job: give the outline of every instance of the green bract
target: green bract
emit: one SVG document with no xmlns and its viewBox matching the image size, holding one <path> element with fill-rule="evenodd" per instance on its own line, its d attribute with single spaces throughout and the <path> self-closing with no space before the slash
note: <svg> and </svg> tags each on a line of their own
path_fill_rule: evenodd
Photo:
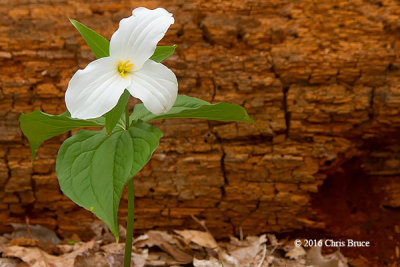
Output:
<svg viewBox="0 0 400 267">
<path fill-rule="evenodd" d="M 71 19 L 70 20 L 70 21 L 79 32 L 82 36 L 96 57 L 96 58 L 100 58 L 109 56 L 109 41 L 89 28 L 75 20 Z"/>
<path fill-rule="evenodd" d="M 156 62 L 160 63 L 167 58 L 173 54 L 177 45 L 172 45 L 174 46 L 157 46 L 157 47 L 154 53 L 150 59 L 151 59 Z"/>
<path fill-rule="evenodd" d="M 110 133 L 114 128 L 117 124 L 120 119 L 123 112 L 128 102 L 130 94 L 126 89 L 123 94 L 121 96 L 116 106 L 110 111 L 104 115 L 105 119 L 105 126 L 108 133 Z"/>
<path fill-rule="evenodd" d="M 96 58 L 100 58 L 109 56 L 109 41 L 86 26 L 73 19 L 70 19 L 71 22 L 80 33 L 96 57 Z M 159 63 L 161 62 L 173 54 L 175 49 L 178 46 L 175 45 L 171 46 L 157 46 L 155 51 L 151 58 L 153 60 Z"/>
<path fill-rule="evenodd" d="M 135 174 L 141 170 L 150 159 L 153 152 L 158 146 L 162 133 L 159 129 L 146 123 L 155 120 L 173 118 L 193 118 L 223 121 L 238 121 L 254 123 L 243 107 L 223 102 L 214 104 L 195 98 L 183 95 L 179 95 L 174 105 L 167 113 L 155 115 L 148 111 L 143 104 L 136 105 L 127 124 L 124 114 L 129 115 L 127 108 L 130 93 L 126 90 L 121 96 L 118 103 L 111 111 L 96 119 L 84 120 L 71 118 L 68 111 L 60 115 L 51 115 L 36 110 L 31 113 L 21 115 L 19 119 L 22 131 L 28 139 L 31 147 L 33 159 L 40 144 L 46 140 L 60 134 L 74 129 L 86 127 L 101 127 L 105 129 L 95 131 L 81 130 L 64 142 L 59 151 L 56 164 L 56 171 L 62 191 L 72 200 L 79 205 L 91 211 L 109 226 L 114 235 L 118 238 L 117 210 L 124 186 Z M 97 58 L 109 56 L 109 42 L 101 36 L 75 20 L 70 21 L 77 28 Z M 158 46 L 150 59 L 160 62 L 172 55 L 176 46 Z"/>
</svg>

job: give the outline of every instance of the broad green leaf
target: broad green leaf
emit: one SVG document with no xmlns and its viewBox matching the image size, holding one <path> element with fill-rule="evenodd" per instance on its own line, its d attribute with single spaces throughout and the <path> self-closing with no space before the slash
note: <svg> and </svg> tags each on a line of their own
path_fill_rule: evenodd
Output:
<svg viewBox="0 0 400 267">
<path fill-rule="evenodd" d="M 166 59 L 173 54 L 177 45 L 172 45 L 174 46 L 157 46 L 154 53 L 153 54 L 150 58 L 151 59 L 154 61 L 159 63 Z"/>
<path fill-rule="evenodd" d="M 75 20 L 71 19 L 70 20 L 70 21 L 79 32 L 86 42 L 96 57 L 96 58 L 100 58 L 109 56 L 109 41 L 86 26 Z"/>
<path fill-rule="evenodd" d="M 121 96 L 116 106 L 110 111 L 104 115 L 105 119 L 105 126 L 108 134 L 109 133 L 114 129 L 115 125 L 116 126 L 124 111 L 129 99 L 130 93 L 125 89 L 124 93 Z"/>
<path fill-rule="evenodd" d="M 36 110 L 30 113 L 22 114 L 19 118 L 21 130 L 28 139 L 30 144 L 32 155 L 32 161 L 34 158 L 37 150 L 42 142 L 60 134 L 76 128 L 104 126 L 104 119 L 100 118 L 89 120 L 74 119 L 70 117 L 69 112 L 67 111 L 60 115 L 52 115 Z"/>
<path fill-rule="evenodd" d="M 88 27 L 75 20 L 69 19 L 74 26 L 80 33 L 96 57 L 97 58 L 105 57 L 109 56 L 109 41 Z M 155 51 L 150 59 L 159 63 L 161 62 L 173 54 L 175 49 L 178 46 L 174 45 L 172 46 L 157 46 Z"/>
<path fill-rule="evenodd" d="M 91 211 L 100 219 L 107 224 L 114 235 L 118 238 L 118 233 L 117 212 L 121 195 L 125 183 L 141 170 L 150 159 L 153 152 L 157 147 L 162 136 L 162 132 L 158 129 L 142 121 L 135 121 L 128 130 L 114 130 L 110 135 L 106 135 L 106 131 L 92 131 L 82 130 L 71 137 L 64 142 L 59 151 L 56 164 L 56 171 L 62 191 L 77 204 Z"/>
<path fill-rule="evenodd" d="M 244 108 L 238 105 L 222 102 L 215 104 L 211 104 L 203 100 L 183 95 L 178 95 L 176 102 L 168 113 L 156 115 L 148 111 L 143 104 L 137 104 L 131 117 L 132 120 L 137 120 L 150 121 L 171 118 L 193 118 L 222 121 L 239 121 L 255 123 Z"/>
</svg>

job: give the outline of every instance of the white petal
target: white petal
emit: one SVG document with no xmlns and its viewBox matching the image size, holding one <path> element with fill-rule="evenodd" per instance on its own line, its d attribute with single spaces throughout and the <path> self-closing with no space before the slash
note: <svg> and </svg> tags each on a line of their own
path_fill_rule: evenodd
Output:
<svg viewBox="0 0 400 267">
<path fill-rule="evenodd" d="M 140 99 L 149 111 L 155 114 L 165 113 L 169 111 L 175 102 L 178 90 L 178 83 L 175 74 L 169 69 L 161 63 L 157 63 L 151 60 L 147 60 L 144 64 L 141 70 L 133 73 L 131 80 L 131 85 L 127 88 L 131 94 L 133 96 Z"/>
<path fill-rule="evenodd" d="M 163 38 L 170 25 L 174 23 L 174 19 L 171 14 L 162 8 L 151 10 L 142 7 L 134 9 L 131 16 L 120 21 L 119 28 L 113 35 L 110 42 L 110 55 L 123 61 L 130 60 L 134 65 L 132 70 L 139 70 L 147 59 L 148 60 L 153 54 L 158 42 Z"/>
<path fill-rule="evenodd" d="M 105 57 L 91 62 L 84 70 L 78 70 L 70 80 L 65 96 L 65 100 L 67 108 L 71 114 L 71 117 L 83 119 L 96 118 L 111 110 L 117 103 L 124 90 L 130 83 L 130 78 L 122 78 L 117 71 L 117 62 L 113 59 L 109 57 Z"/>
</svg>

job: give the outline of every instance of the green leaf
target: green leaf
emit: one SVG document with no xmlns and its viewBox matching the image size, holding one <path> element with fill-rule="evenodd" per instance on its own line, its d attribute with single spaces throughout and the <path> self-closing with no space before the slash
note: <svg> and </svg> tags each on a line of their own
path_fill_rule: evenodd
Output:
<svg viewBox="0 0 400 267">
<path fill-rule="evenodd" d="M 79 32 L 86 42 L 96 57 L 96 58 L 100 58 L 109 56 L 109 41 L 86 26 L 75 20 L 71 19 L 70 20 L 70 21 Z"/>
<path fill-rule="evenodd" d="M 89 120 L 74 119 L 70 117 L 69 112 L 67 111 L 60 115 L 52 115 L 36 110 L 30 113 L 22 114 L 19 118 L 21 130 L 28 139 L 30 144 L 32 155 L 32 161 L 34 158 L 37 150 L 42 142 L 67 131 L 78 128 L 87 127 L 91 127 L 104 126 L 104 119 L 100 118 Z"/>
<path fill-rule="evenodd" d="M 172 45 L 174 46 L 157 46 L 154 53 L 153 54 L 150 58 L 151 59 L 154 61 L 159 63 L 166 59 L 173 54 L 177 45 Z"/>
<path fill-rule="evenodd" d="M 117 212 L 121 195 L 125 183 L 141 170 L 150 159 L 153 152 L 157 147 L 162 136 L 162 132 L 158 129 L 142 121 L 135 121 L 128 130 L 116 130 L 107 136 L 105 130 L 101 131 L 92 131 L 82 130 L 71 137 L 64 142 L 59 151 L 56 164 L 56 171 L 62 191 L 77 204 L 91 211 L 99 218 L 108 225 L 113 234 L 118 238 L 118 233 Z"/>
<path fill-rule="evenodd" d="M 176 102 L 168 113 L 156 115 L 148 111 L 143 104 L 137 104 L 131 117 L 132 120 L 137 120 L 150 121 L 169 118 L 193 118 L 222 121 L 238 121 L 249 122 L 255 124 L 252 118 L 248 115 L 246 110 L 239 105 L 222 102 L 215 104 L 211 104 L 203 100 L 183 95 L 178 95 Z"/>
<path fill-rule="evenodd" d="M 105 119 L 105 125 L 107 132 L 108 133 L 112 133 L 111 132 L 117 124 L 121 117 L 121 116 L 124 112 L 126 106 L 128 102 L 130 94 L 128 90 L 125 89 L 124 93 L 121 96 L 116 106 L 110 111 L 104 115 Z"/>
</svg>

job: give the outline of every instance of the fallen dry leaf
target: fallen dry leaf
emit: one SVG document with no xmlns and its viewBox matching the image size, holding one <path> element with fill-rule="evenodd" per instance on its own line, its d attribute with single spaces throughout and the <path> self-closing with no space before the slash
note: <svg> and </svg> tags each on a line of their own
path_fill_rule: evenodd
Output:
<svg viewBox="0 0 400 267">
<path fill-rule="evenodd" d="M 307 260 L 309 264 L 314 265 L 320 267 L 348 267 L 347 262 L 343 255 L 339 252 L 335 252 L 335 253 L 323 256 L 321 253 L 321 247 L 316 246 L 318 247 L 312 247 L 307 253 Z"/>
<path fill-rule="evenodd" d="M 55 267 L 73 267 L 74 259 L 62 257 L 58 257 L 50 255 L 43 251 L 38 248 L 28 248 L 17 246 L 11 246 L 4 249 L 3 255 L 9 257 L 15 257 L 19 258 L 30 266 L 33 267 L 46 267 L 50 266 Z"/>
<path fill-rule="evenodd" d="M 95 254 L 84 255 L 78 256 L 75 258 L 74 267 L 110 267 L 105 256 L 99 253 L 93 253 Z"/>
<path fill-rule="evenodd" d="M 225 251 L 221 252 L 219 256 L 222 260 L 224 267 L 240 267 L 239 261 L 235 257 L 228 255 Z"/>
<path fill-rule="evenodd" d="M 295 246 L 289 250 L 285 255 L 287 257 L 291 259 L 293 259 L 297 260 L 301 258 L 306 256 L 307 254 L 304 248 Z"/>
<path fill-rule="evenodd" d="M 147 260 L 146 261 L 147 266 L 180 266 L 181 263 L 175 260 L 168 254 L 164 252 L 151 252 L 148 256 Z"/>
<path fill-rule="evenodd" d="M 104 244 L 105 243 L 111 243 L 116 241 L 114 236 L 111 232 L 106 224 L 102 222 L 94 222 L 90 224 L 90 229 L 92 230 L 95 235 L 94 239 L 97 240 L 102 240 Z M 126 238 L 126 230 L 123 226 L 119 225 L 118 230 L 119 238 L 121 242 L 124 242 Z"/>
<path fill-rule="evenodd" d="M 251 236 L 247 237 L 246 240 L 241 241 L 235 238 L 231 238 L 231 242 L 235 245 L 229 247 L 228 250 L 229 255 L 236 259 L 241 266 L 250 266 L 255 259 L 257 255 L 263 251 L 263 244 L 265 244 L 267 240 L 266 235 L 263 235 L 259 237 Z"/>
<path fill-rule="evenodd" d="M 6 246 L 10 241 L 10 240 L 2 236 L 0 236 L 0 253 L 3 252 L 3 251 Z"/>
<path fill-rule="evenodd" d="M 279 243 L 275 235 L 271 234 L 268 234 L 267 236 L 269 241 L 272 246 L 278 246 L 282 244 L 280 243 Z"/>
<path fill-rule="evenodd" d="M 124 256 L 123 254 L 105 253 L 105 257 L 109 266 L 123 266 L 124 260 Z"/>
<path fill-rule="evenodd" d="M 66 254 L 71 252 L 79 248 L 80 245 L 77 243 L 72 245 L 68 244 L 61 244 L 57 245 L 57 247 L 60 251 L 62 254 Z"/>
<path fill-rule="evenodd" d="M 217 243 L 213 236 L 207 231 L 187 230 L 178 230 L 171 234 L 161 231 L 150 231 L 134 240 L 132 257 L 133 267 L 156 266 L 170 266 L 178 267 L 184 264 L 191 264 L 195 267 L 260 267 L 277 266 L 310 267 L 312 263 L 314 267 L 347 267 L 347 261 L 340 252 L 322 256 L 320 250 L 311 249 L 306 253 L 303 248 L 293 247 L 293 243 L 290 244 L 284 240 L 277 240 L 275 236 L 268 234 L 269 240 L 268 246 L 266 235 L 258 236 L 250 236 L 243 240 L 232 237 L 228 243 L 224 242 Z M 20 259 L 6 259 L 0 258 L 0 267 L 20 267 L 24 266 L 43 267 L 94 267 L 123 266 L 125 243 L 110 242 L 108 235 L 109 231 L 104 229 L 102 224 L 98 224 L 95 228 L 97 235 L 94 240 L 84 243 L 77 243 L 73 245 L 57 245 L 53 252 L 58 254 L 62 251 L 63 256 L 55 256 L 38 248 L 15 246 L 6 247 L 10 242 L 11 235 L 0 236 L 0 251 L 4 249 L 3 257 L 15 257 Z M 30 238 L 14 238 L 11 244 L 35 245 Z"/>
<path fill-rule="evenodd" d="M 141 247 L 145 246 L 150 247 L 156 246 L 166 252 L 174 258 L 178 263 L 185 264 L 192 263 L 193 257 L 179 248 L 179 241 L 172 236 L 165 232 L 161 231 L 150 231 L 145 235 L 148 238 L 141 237 L 140 241 L 136 242 L 136 246 Z"/>
<path fill-rule="evenodd" d="M 90 251 L 97 250 L 98 250 L 99 246 L 94 240 L 91 240 L 91 241 L 84 243 L 83 244 L 79 246 L 79 248 L 68 254 L 65 254 L 64 256 L 65 258 L 74 259 L 78 256 L 87 255 L 91 254 L 90 253 Z"/>
<path fill-rule="evenodd" d="M 192 242 L 197 244 L 203 247 L 213 249 L 218 247 L 218 245 L 214 238 L 210 233 L 202 231 L 192 230 L 174 230 L 174 232 L 182 236 L 183 238 L 187 243 Z"/>
<path fill-rule="evenodd" d="M 214 258 L 212 258 L 209 260 L 199 260 L 195 258 L 194 258 L 193 262 L 193 266 L 196 267 L 222 267 L 221 262 Z"/>
<path fill-rule="evenodd" d="M 148 250 L 146 249 L 147 250 L 143 250 L 141 254 L 133 253 L 132 254 L 132 258 L 134 265 L 134 267 L 144 267 L 146 264 L 148 257 Z M 111 266 L 113 266 L 112 264 Z"/>
<path fill-rule="evenodd" d="M 19 267 L 28 266 L 24 263 L 21 263 L 21 261 L 16 259 L 0 258 L 0 267 Z"/>
<path fill-rule="evenodd" d="M 90 224 L 90 228 L 95 235 L 95 236 L 97 239 L 101 239 L 103 236 L 105 234 L 110 232 L 106 224 L 101 222 L 94 222 Z"/>
<path fill-rule="evenodd" d="M 107 260 L 109 264 L 109 266 L 122 266 L 123 264 L 123 260 L 125 248 L 125 244 L 123 243 L 111 243 L 101 247 Z M 132 259 L 134 263 L 134 267 L 141 267 L 145 266 L 147 258 L 148 258 L 148 249 L 144 249 L 140 252 L 142 253 L 137 253 L 133 252 L 132 255 Z"/>
<path fill-rule="evenodd" d="M 95 235 L 95 240 L 101 240 L 106 243 L 108 243 L 115 242 L 115 238 L 105 223 L 101 222 L 93 222 L 92 224 L 91 222 L 90 228 L 93 232 Z"/>
<path fill-rule="evenodd" d="M 104 245 L 100 248 L 106 253 L 113 254 L 123 254 L 125 249 L 125 244 L 123 243 L 109 243 L 111 244 Z"/>
</svg>

